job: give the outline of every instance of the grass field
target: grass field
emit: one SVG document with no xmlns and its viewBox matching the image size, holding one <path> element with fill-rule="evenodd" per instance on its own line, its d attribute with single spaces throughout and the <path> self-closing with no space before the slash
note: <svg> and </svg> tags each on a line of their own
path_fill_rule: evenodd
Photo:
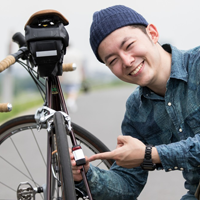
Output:
<svg viewBox="0 0 200 200">
<path fill-rule="evenodd" d="M 39 107 L 43 105 L 43 101 L 41 97 L 38 95 L 22 95 L 22 96 L 14 98 L 13 102 L 8 102 L 12 104 L 12 111 L 10 112 L 4 113 L 0 113 L 0 124 L 4 123 L 3 122 L 16 116 L 23 112 L 24 112 L 34 107 Z"/>
</svg>

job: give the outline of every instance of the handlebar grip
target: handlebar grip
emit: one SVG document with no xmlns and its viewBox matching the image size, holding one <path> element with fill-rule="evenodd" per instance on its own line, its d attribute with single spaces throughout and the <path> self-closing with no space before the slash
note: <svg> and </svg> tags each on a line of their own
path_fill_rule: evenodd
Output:
<svg viewBox="0 0 200 200">
<path fill-rule="evenodd" d="M 1 103 L 0 106 L 0 112 L 10 112 L 12 109 L 12 105 L 9 103 Z"/>
<path fill-rule="evenodd" d="M 69 63 L 67 64 L 65 63 L 61 66 L 63 66 L 63 71 L 67 72 L 68 71 L 72 71 L 76 70 L 76 64 L 74 63 Z"/>
<path fill-rule="evenodd" d="M 18 32 L 14 34 L 12 38 L 13 42 L 17 43 L 19 46 L 20 47 L 22 47 L 26 45 L 25 37 L 24 36 L 21 32 Z"/>
<path fill-rule="evenodd" d="M 8 56 L 0 62 L 0 73 L 9 67 L 13 64 L 16 62 L 14 61 L 16 61 L 14 56 L 10 55 Z"/>
</svg>

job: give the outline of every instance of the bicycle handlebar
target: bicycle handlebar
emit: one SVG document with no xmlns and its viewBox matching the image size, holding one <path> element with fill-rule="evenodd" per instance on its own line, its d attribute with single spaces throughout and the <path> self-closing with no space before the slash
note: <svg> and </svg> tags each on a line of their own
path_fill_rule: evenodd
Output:
<svg viewBox="0 0 200 200">
<path fill-rule="evenodd" d="M 72 71 L 76 70 L 76 64 L 74 63 L 69 63 L 67 64 L 65 63 L 61 66 L 63 67 L 63 71 L 67 72 L 68 71 Z"/>
<path fill-rule="evenodd" d="M 21 47 L 16 53 L 9 55 L 4 59 L 0 62 L 0 73 L 4 71 L 4 70 L 8 68 L 13 64 L 20 58 L 21 58 L 26 54 L 28 50 L 27 51 L 27 47 Z"/>
<path fill-rule="evenodd" d="M 15 58 L 13 57 L 15 56 L 10 55 L 8 56 L 0 62 L 0 74 L 2 72 L 16 62 Z"/>
<path fill-rule="evenodd" d="M 20 32 L 18 32 L 14 34 L 12 38 L 13 42 L 17 43 L 19 46 L 20 47 L 26 46 L 26 43 L 24 35 Z"/>
<path fill-rule="evenodd" d="M 0 106 L 0 112 L 10 112 L 12 109 L 12 105 L 9 103 L 1 103 Z"/>
<path fill-rule="evenodd" d="M 6 58 L 1 61 L 0 62 L 0 73 L 7 69 L 8 68 L 13 64 L 20 58 L 24 55 L 24 51 L 28 49 L 25 46 L 23 49 L 22 47 L 19 51 L 12 55 L 7 56 Z M 71 63 L 65 64 L 64 62 L 63 67 L 63 71 L 65 72 L 70 71 L 74 71 L 76 69 L 76 65 L 75 63 Z"/>
</svg>

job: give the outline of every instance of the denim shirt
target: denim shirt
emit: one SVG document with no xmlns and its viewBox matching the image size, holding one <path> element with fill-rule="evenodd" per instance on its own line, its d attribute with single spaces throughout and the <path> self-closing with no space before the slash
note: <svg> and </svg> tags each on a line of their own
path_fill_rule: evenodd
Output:
<svg viewBox="0 0 200 200">
<path fill-rule="evenodd" d="M 163 48 L 168 49 L 172 55 L 171 75 L 167 83 L 167 89 L 164 97 L 158 95 L 146 87 L 139 87 L 131 94 L 126 103 L 126 111 L 122 125 L 122 131 L 123 135 L 128 135 L 137 138 L 146 144 L 151 144 L 156 147 L 164 170 L 167 172 L 175 170 L 181 170 L 185 179 L 185 187 L 189 191 L 180 199 L 195 200 L 194 194 L 200 178 L 200 124 L 199 126 L 200 118 L 200 47 L 195 48 L 187 51 L 181 51 L 172 46 L 164 45 Z M 87 176 L 94 199 L 99 200 L 130 200 L 137 199 L 147 180 L 148 172 L 143 170 L 139 167 L 131 169 L 121 168 L 114 163 L 110 170 L 106 171 L 98 168 L 91 165 L 89 170 Z M 76 185 L 83 189 L 83 182 Z"/>
</svg>

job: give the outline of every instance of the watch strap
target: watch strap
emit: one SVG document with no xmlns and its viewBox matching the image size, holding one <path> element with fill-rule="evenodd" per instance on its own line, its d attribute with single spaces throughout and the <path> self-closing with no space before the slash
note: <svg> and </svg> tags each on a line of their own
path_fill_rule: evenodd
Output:
<svg viewBox="0 0 200 200">
<path fill-rule="evenodd" d="M 151 171 L 155 170 L 156 166 L 157 165 L 152 162 L 152 157 L 151 152 L 152 154 L 152 148 L 153 146 L 148 144 L 147 146 L 146 144 L 145 154 L 144 159 L 142 164 L 140 165 L 143 170 L 146 170 Z"/>
</svg>

